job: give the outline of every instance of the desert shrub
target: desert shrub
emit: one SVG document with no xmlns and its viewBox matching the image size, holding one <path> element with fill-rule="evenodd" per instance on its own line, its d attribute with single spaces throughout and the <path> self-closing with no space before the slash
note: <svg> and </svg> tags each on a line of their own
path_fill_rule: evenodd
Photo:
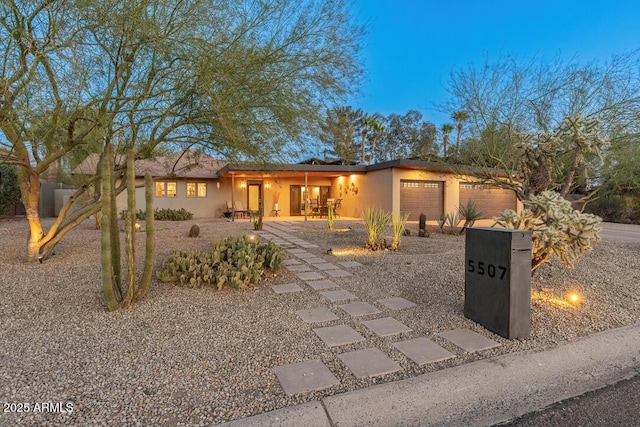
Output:
<svg viewBox="0 0 640 427">
<path fill-rule="evenodd" d="M 454 234 L 462 219 L 461 215 L 457 212 L 452 212 L 442 215 L 437 221 L 439 228 L 442 233 L 449 233 Z"/>
<path fill-rule="evenodd" d="M 389 223 L 391 218 L 390 214 L 382 209 L 367 207 L 363 213 L 363 217 L 367 234 L 368 241 L 366 247 L 373 250 L 377 250 L 386 247 L 385 242 L 378 242 L 378 240 Z"/>
<path fill-rule="evenodd" d="M 505 228 L 527 230 L 532 231 L 532 273 L 542 264 L 550 261 L 552 255 L 556 255 L 567 268 L 572 268 L 576 259 L 584 252 L 592 250 L 592 242 L 599 240 L 599 223 L 602 219 L 592 214 L 582 213 L 572 208 L 570 202 L 561 197 L 558 193 L 546 191 L 532 197 L 526 204 L 527 208 L 519 214 L 512 210 L 506 210 L 498 217 L 494 217 L 494 221 Z"/>
<path fill-rule="evenodd" d="M 587 204 L 584 211 L 590 213 L 600 216 L 603 221 L 616 222 L 629 222 L 627 207 L 623 197 L 619 195 L 610 194 L 606 194 Z"/>
<path fill-rule="evenodd" d="M 18 182 L 16 169 L 15 167 L 0 163 L 0 216 L 10 211 L 20 199 L 20 190 Z"/>
<path fill-rule="evenodd" d="M 281 247 L 274 243 L 259 244 L 245 236 L 240 237 L 231 237 L 213 242 L 213 249 L 208 251 L 176 251 L 164 261 L 162 268 L 156 272 L 158 279 L 165 282 L 176 282 L 181 285 L 189 287 L 214 286 L 220 289 L 227 286 L 238 289 L 257 283 L 267 269 L 275 273 L 281 269 L 284 258 L 284 253 Z"/>
<path fill-rule="evenodd" d="M 406 213 L 402 215 L 397 214 L 393 216 L 393 227 L 394 235 L 392 243 L 389 249 L 395 250 L 399 247 L 400 241 L 400 236 L 402 236 L 406 228 L 406 224 L 409 217 L 409 213 Z"/>
<path fill-rule="evenodd" d="M 161 221 L 182 221 L 189 220 L 193 218 L 193 213 L 188 211 L 183 208 L 177 209 L 172 209 L 168 208 L 158 209 L 156 208 L 154 211 L 154 219 Z M 136 213 L 136 220 L 146 220 L 146 210 L 137 210 Z M 120 214 L 120 219 L 126 219 L 127 210 L 123 210 Z"/>
<path fill-rule="evenodd" d="M 464 223 L 460 232 L 463 233 L 468 228 L 473 226 L 475 222 L 482 217 L 482 213 L 479 209 L 475 201 L 469 200 L 466 205 L 462 205 L 457 208 L 459 215 L 464 219 Z"/>
</svg>

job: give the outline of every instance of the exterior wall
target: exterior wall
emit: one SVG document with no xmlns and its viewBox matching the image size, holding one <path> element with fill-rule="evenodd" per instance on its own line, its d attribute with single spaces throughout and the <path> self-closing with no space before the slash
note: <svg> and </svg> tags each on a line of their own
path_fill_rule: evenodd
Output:
<svg viewBox="0 0 640 427">
<path fill-rule="evenodd" d="M 220 190 L 217 187 L 217 180 L 205 179 L 170 179 L 157 182 L 177 182 L 177 191 L 175 197 L 155 197 L 155 186 L 154 189 L 154 202 L 155 208 L 162 209 L 178 209 L 182 208 L 194 214 L 194 218 L 201 218 L 222 217 L 225 210 L 226 212 L 226 200 L 227 194 L 230 201 L 230 181 L 226 186 L 221 182 Z M 207 182 L 207 192 L 206 197 L 187 197 L 187 182 Z M 136 186 L 143 186 L 136 189 L 136 210 L 145 210 L 145 197 L 144 180 L 140 178 L 136 178 Z M 119 194 L 116 200 L 117 211 L 120 212 L 126 209 L 127 203 L 126 190 Z"/>
<path fill-rule="evenodd" d="M 408 169 L 391 168 L 371 171 L 366 174 L 352 174 L 334 178 L 324 177 L 307 177 L 307 187 L 326 186 L 330 187 L 329 198 L 342 199 L 339 215 L 343 217 L 361 218 L 363 209 L 367 207 L 378 207 L 395 214 L 400 213 L 400 196 L 401 180 L 424 180 L 444 182 L 444 213 L 456 211 L 459 201 L 459 182 L 472 180 L 471 178 L 447 173 Z M 177 209 L 184 208 L 194 214 L 194 218 L 221 218 L 227 209 L 226 204 L 232 200 L 232 177 L 224 177 L 219 180 L 211 179 L 182 179 L 164 180 L 178 183 L 176 197 L 154 197 L 155 207 Z M 278 195 L 279 216 L 290 216 L 290 189 L 292 185 L 305 186 L 304 176 L 290 177 L 277 177 L 265 176 L 261 178 L 247 178 L 236 175 L 233 184 L 233 198 L 246 209 L 248 205 L 248 183 L 261 182 L 265 216 L 274 216 L 276 193 Z M 207 197 L 186 197 L 186 182 L 207 182 Z M 145 209 L 144 187 L 136 188 L 136 210 Z M 116 200 L 118 213 L 126 208 L 126 192 L 122 192 Z M 519 201 L 516 206 L 519 213 L 523 207 Z M 135 184 L 142 185 L 144 181 L 140 177 Z"/>
<path fill-rule="evenodd" d="M 392 174 L 390 169 L 369 172 L 367 175 L 354 174 L 342 177 L 334 178 L 332 188 L 332 198 L 342 198 L 341 208 L 339 214 L 345 217 L 362 218 L 363 209 L 370 207 L 378 207 L 388 211 L 392 209 L 391 193 L 392 195 Z"/>
</svg>

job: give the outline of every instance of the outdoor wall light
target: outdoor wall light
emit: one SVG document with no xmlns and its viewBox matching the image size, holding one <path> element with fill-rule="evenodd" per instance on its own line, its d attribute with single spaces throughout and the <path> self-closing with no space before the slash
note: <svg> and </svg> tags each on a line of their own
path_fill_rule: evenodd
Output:
<svg viewBox="0 0 640 427">
<path fill-rule="evenodd" d="M 217 181 L 216 184 L 217 189 L 219 190 L 221 185 L 220 181 Z"/>
<path fill-rule="evenodd" d="M 267 191 L 270 187 L 270 184 L 271 183 L 267 182 L 265 184 L 265 188 Z"/>
<path fill-rule="evenodd" d="M 241 181 L 240 188 L 244 190 L 246 187 L 246 182 L 243 181 L 242 183 Z"/>
</svg>

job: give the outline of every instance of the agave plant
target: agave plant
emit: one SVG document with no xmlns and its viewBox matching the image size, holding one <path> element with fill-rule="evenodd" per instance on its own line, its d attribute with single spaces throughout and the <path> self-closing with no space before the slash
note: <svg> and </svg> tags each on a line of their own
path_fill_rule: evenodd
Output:
<svg viewBox="0 0 640 427">
<path fill-rule="evenodd" d="M 458 206 L 458 212 L 460 216 L 464 218 L 464 222 L 461 231 L 460 229 L 460 234 L 463 234 L 467 228 L 472 227 L 476 221 L 482 217 L 482 213 L 479 209 L 476 202 L 470 199 L 465 205 Z"/>
</svg>

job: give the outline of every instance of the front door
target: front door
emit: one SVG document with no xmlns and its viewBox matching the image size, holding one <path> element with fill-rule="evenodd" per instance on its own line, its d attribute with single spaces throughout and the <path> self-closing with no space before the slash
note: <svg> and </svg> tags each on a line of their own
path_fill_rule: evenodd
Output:
<svg viewBox="0 0 640 427">
<path fill-rule="evenodd" d="M 261 183 L 249 183 L 248 188 L 248 209 L 256 213 L 259 209 L 261 194 Z"/>
<path fill-rule="evenodd" d="M 301 215 L 302 211 L 301 212 L 303 198 L 302 195 L 302 186 L 296 185 L 290 185 L 290 215 L 293 216 L 297 215 Z"/>
</svg>

